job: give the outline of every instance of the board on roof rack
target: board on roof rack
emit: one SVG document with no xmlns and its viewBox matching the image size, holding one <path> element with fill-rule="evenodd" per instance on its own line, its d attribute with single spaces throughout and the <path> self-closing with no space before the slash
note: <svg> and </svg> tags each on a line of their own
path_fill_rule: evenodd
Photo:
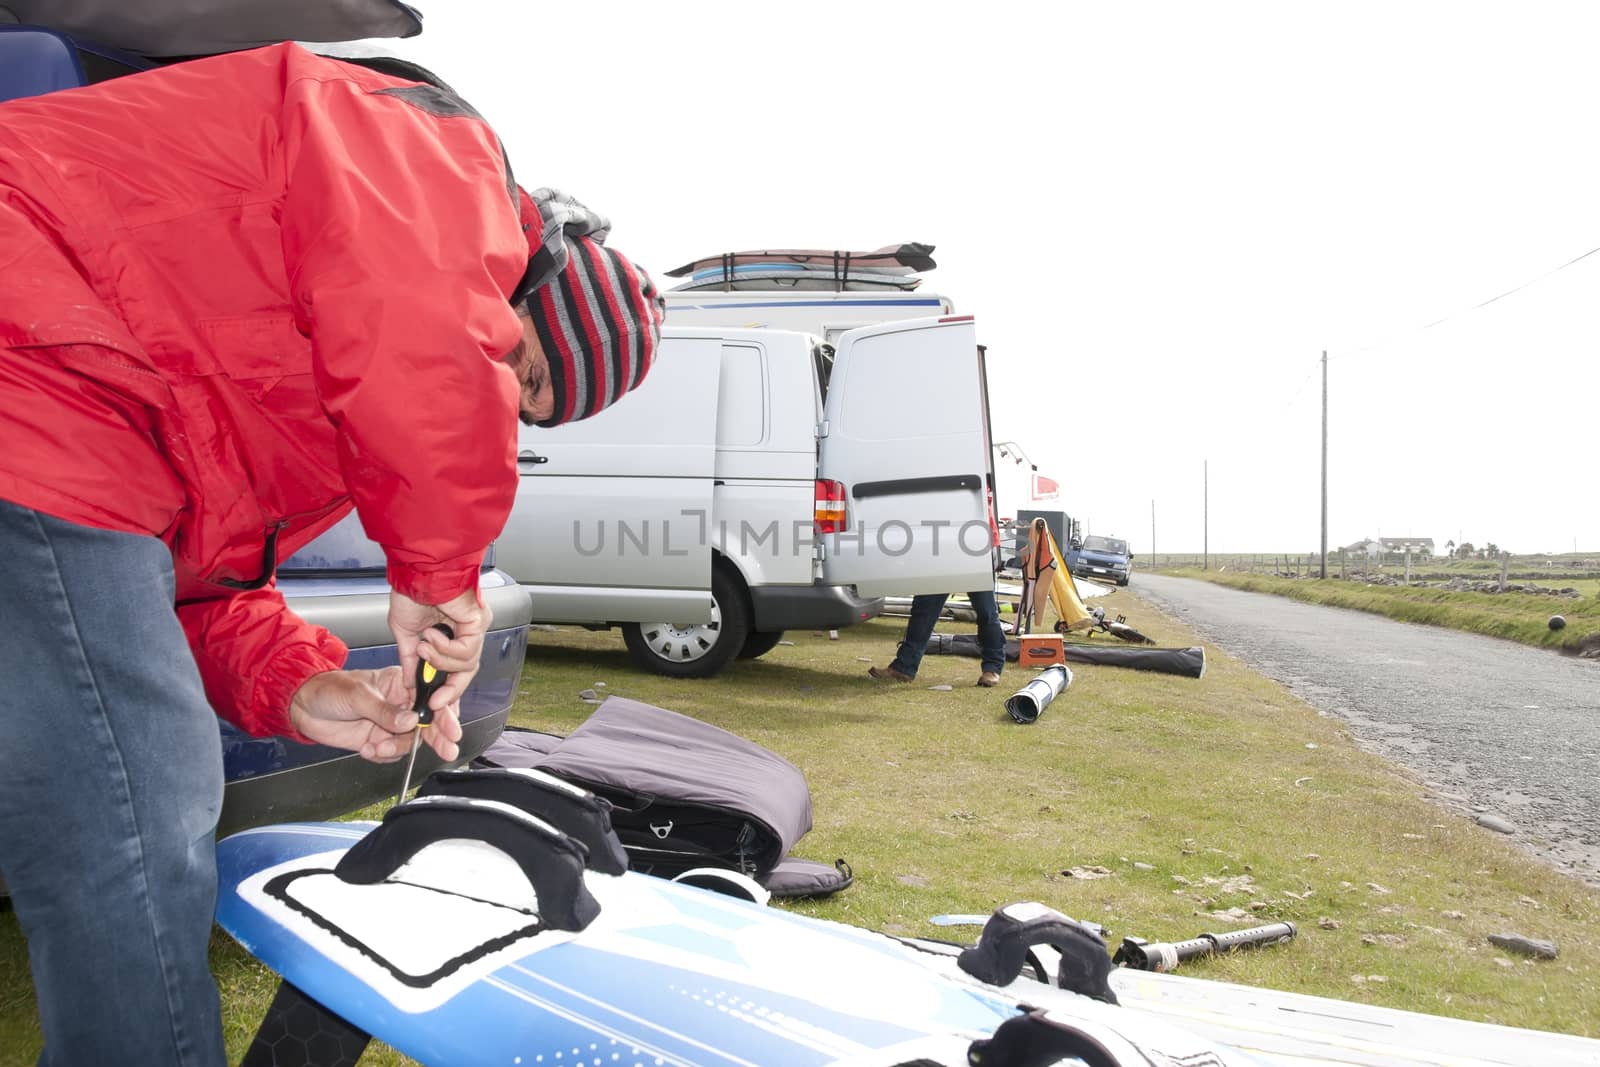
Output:
<svg viewBox="0 0 1600 1067">
<path fill-rule="evenodd" d="M 868 251 L 855 251 L 831 249 L 790 249 L 731 252 L 697 259 L 666 272 L 669 277 L 682 277 L 707 268 L 726 270 L 742 265 L 784 263 L 809 265 L 814 267 L 833 266 L 846 270 L 861 266 L 880 267 L 900 266 L 920 271 L 934 270 L 937 265 L 931 257 L 934 245 L 915 242 L 909 242 Z"/>
</svg>

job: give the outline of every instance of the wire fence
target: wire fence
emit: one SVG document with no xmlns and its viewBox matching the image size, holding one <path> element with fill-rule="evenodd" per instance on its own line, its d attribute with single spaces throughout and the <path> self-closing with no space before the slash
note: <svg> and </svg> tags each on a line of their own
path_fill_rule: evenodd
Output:
<svg viewBox="0 0 1600 1067">
<path fill-rule="evenodd" d="M 1163 554 L 1150 559 L 1134 559 L 1135 569 L 1162 571 L 1186 569 L 1203 569 L 1273 575 L 1278 574 L 1301 576 L 1320 572 L 1320 556 L 1316 554 L 1302 555 L 1276 554 L 1251 554 L 1171 555 Z M 1341 560 L 1337 554 L 1329 553 L 1330 577 L 1337 573 Z"/>
<path fill-rule="evenodd" d="M 1555 558 L 1502 556 L 1485 560 L 1456 560 L 1426 555 L 1412 555 L 1408 560 L 1404 553 L 1373 554 L 1338 552 L 1327 553 L 1327 578 L 1368 578 L 1376 575 L 1404 580 L 1455 577 L 1476 579 L 1538 581 L 1600 579 L 1600 558 Z M 1158 572 L 1190 569 L 1300 578 L 1321 577 L 1323 557 L 1318 553 L 1298 554 L 1212 554 L 1162 554 L 1135 560 L 1135 569 Z"/>
</svg>

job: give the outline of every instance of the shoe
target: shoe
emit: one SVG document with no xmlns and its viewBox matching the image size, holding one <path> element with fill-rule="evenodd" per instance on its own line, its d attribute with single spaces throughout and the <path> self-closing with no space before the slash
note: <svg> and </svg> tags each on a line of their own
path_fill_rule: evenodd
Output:
<svg viewBox="0 0 1600 1067">
<path fill-rule="evenodd" d="M 910 683 L 914 678 L 890 666 L 881 668 L 875 666 L 869 668 L 868 673 L 872 678 L 883 681 L 891 681 L 903 683 Z"/>
<path fill-rule="evenodd" d="M 995 687 L 999 685 L 1000 679 L 1000 675 L 996 672 L 985 671 L 981 673 L 976 685 L 980 687 Z"/>
</svg>

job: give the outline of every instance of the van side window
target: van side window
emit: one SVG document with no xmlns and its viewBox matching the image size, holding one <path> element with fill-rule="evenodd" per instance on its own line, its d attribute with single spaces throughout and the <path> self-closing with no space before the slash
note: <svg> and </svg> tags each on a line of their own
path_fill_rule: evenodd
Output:
<svg viewBox="0 0 1600 1067">
<path fill-rule="evenodd" d="M 722 345 L 718 406 L 717 441 L 719 448 L 761 445 L 766 440 L 767 402 L 765 350 L 753 345 Z"/>
<path fill-rule="evenodd" d="M 704 350 L 710 342 L 698 340 L 663 347 L 657 357 L 659 361 L 638 387 L 595 416 L 554 427 L 518 426 L 519 449 L 539 450 L 543 446 L 578 444 L 612 449 L 663 446 L 694 445 L 710 437 L 705 428 L 686 421 L 681 414 L 686 402 L 684 381 L 700 381 L 693 375 L 674 375 L 667 361 L 717 359 L 717 349 Z M 704 378 L 708 386 L 717 380 L 707 373 Z M 543 473 L 552 474 L 556 471 L 546 468 Z"/>
</svg>

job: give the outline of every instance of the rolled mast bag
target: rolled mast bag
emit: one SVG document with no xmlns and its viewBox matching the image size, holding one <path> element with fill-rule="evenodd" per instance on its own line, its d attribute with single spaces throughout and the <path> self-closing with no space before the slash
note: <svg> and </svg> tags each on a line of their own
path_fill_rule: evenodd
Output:
<svg viewBox="0 0 1600 1067">
<path fill-rule="evenodd" d="M 1044 670 L 1006 701 L 1006 711 L 1014 721 L 1020 724 L 1030 724 L 1036 721 L 1045 708 L 1071 684 L 1072 674 L 1066 666 L 1057 664 Z"/>
</svg>

